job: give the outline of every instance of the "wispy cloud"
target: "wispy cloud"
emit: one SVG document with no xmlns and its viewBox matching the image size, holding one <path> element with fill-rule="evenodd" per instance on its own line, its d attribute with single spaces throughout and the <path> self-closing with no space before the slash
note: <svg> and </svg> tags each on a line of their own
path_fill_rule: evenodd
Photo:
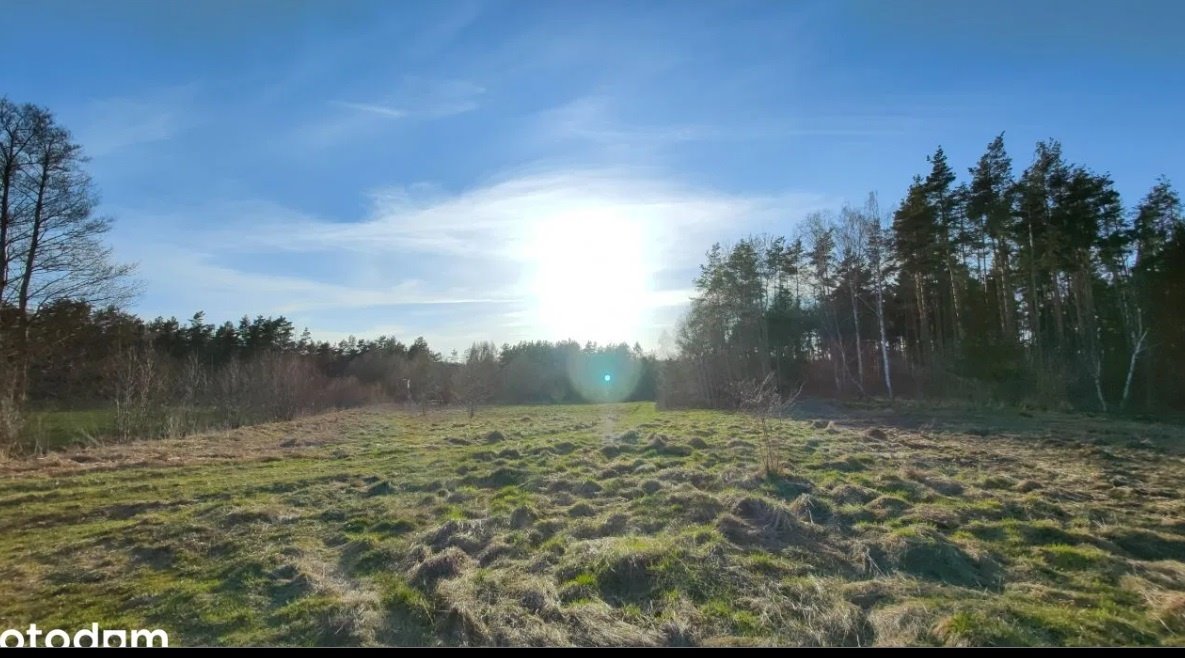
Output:
<svg viewBox="0 0 1185 658">
<path fill-rule="evenodd" d="M 79 116 L 70 123 L 76 126 L 76 137 L 84 144 L 89 155 L 99 157 L 110 155 L 136 145 L 165 141 L 198 123 L 198 115 L 192 110 L 201 92 L 196 84 L 155 89 L 131 95 L 97 99 L 85 105 L 77 112 Z"/>
<path fill-rule="evenodd" d="M 370 103 L 361 103 L 341 101 L 332 101 L 331 104 L 340 107 L 361 112 L 372 113 L 384 117 L 394 119 L 401 119 L 409 116 L 407 111 L 391 107 Z"/>
<path fill-rule="evenodd" d="M 919 114 L 889 113 L 830 112 L 826 114 L 791 116 L 774 119 L 748 120 L 738 122 L 684 123 L 669 121 L 650 124 L 625 121 L 619 117 L 615 99 L 601 94 L 581 97 L 537 114 L 536 133 L 541 140 L 582 140 L 609 146 L 633 146 L 650 148 L 689 142 L 719 142 L 781 139 L 824 136 L 841 137 L 895 135 L 918 129 L 925 121 Z"/>
<path fill-rule="evenodd" d="M 330 101 L 333 106 L 393 119 L 415 118 L 432 119 L 447 117 L 476 110 L 479 106 L 478 99 L 486 90 L 480 86 L 463 80 L 429 80 L 421 78 L 409 78 L 403 83 L 398 91 L 379 102 Z"/>
<path fill-rule="evenodd" d="M 703 254 L 713 241 L 731 239 L 744 230 L 761 231 L 832 202 L 812 194 L 741 195 L 689 186 L 658 171 L 635 168 L 521 170 L 456 193 L 428 185 L 381 189 L 371 194 L 371 211 L 361 219 L 315 217 L 273 204 L 256 202 L 193 210 L 221 229 L 176 216 L 166 223 L 151 213 L 130 213 L 147 219 L 135 223 L 142 270 L 152 282 L 152 296 L 177 304 L 184 299 L 227 299 L 246 312 L 284 313 L 321 326 L 336 312 L 386 308 L 403 318 L 410 307 L 426 309 L 422 333 L 451 332 L 459 342 L 482 338 L 505 340 L 540 337 L 540 327 L 533 323 L 532 306 L 540 256 L 551 262 L 569 252 L 573 262 L 614 264 L 617 246 L 639 251 L 644 285 L 622 292 L 648 315 L 643 342 L 653 343 L 661 327 L 669 325 L 691 296 L 689 285 Z M 198 295 L 192 281 L 203 282 Z"/>
<path fill-rule="evenodd" d="M 472 112 L 480 108 L 479 99 L 485 92 L 485 88 L 469 81 L 448 79 L 433 79 L 409 75 L 395 86 L 395 91 L 388 93 L 358 95 L 368 99 L 364 100 L 339 98 L 327 102 L 332 111 L 298 127 L 297 135 L 302 145 L 321 146 L 333 145 L 383 128 L 384 122 L 422 120 L 436 120 Z"/>
<path fill-rule="evenodd" d="M 365 286 L 335 284 L 300 275 L 298 271 L 288 274 L 266 273 L 241 269 L 219 263 L 217 256 L 181 245 L 156 242 L 139 254 L 139 273 L 148 278 L 155 294 L 175 299 L 229 299 L 247 312 L 289 313 L 397 306 L 434 306 L 472 304 L 501 304 L 514 300 L 494 295 L 473 295 L 414 278 L 405 279 L 393 284 L 376 279 Z M 203 282 L 197 290 L 192 284 L 193 280 Z"/>
<path fill-rule="evenodd" d="M 688 251 L 697 259 L 722 226 L 734 231 L 745 226 L 754 227 L 777 217 L 796 217 L 828 201 L 813 194 L 739 195 L 691 187 L 638 167 L 522 172 L 452 195 L 424 186 L 379 190 L 373 194 L 371 216 L 355 223 L 286 217 L 275 223 L 258 223 L 250 235 L 228 234 L 228 248 L 315 252 L 331 249 L 363 253 L 427 253 L 464 257 L 493 255 L 510 261 L 522 257 L 533 232 L 546 225 L 564 223 L 570 232 L 595 231 L 610 220 L 637 226 L 662 255 L 655 265 L 686 262 Z"/>
</svg>

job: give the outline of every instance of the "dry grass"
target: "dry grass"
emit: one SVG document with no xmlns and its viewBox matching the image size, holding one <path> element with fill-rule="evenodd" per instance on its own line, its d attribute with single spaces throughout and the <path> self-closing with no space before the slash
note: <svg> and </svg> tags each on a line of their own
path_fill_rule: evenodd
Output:
<svg viewBox="0 0 1185 658">
<path fill-rule="evenodd" d="M 0 608 L 0 625 L 163 627 L 174 644 L 463 645 L 1144 645 L 1185 643 L 1185 506 L 1177 491 L 1184 471 L 1182 431 L 1172 427 L 1050 414 L 1023 416 L 996 411 L 804 408 L 800 420 L 770 419 L 781 469 L 770 473 L 750 417 L 712 412 L 656 412 L 650 404 L 496 409 L 469 419 L 463 410 L 410 414 L 391 408 L 359 410 L 176 440 L 124 444 L 0 462 L 0 575 L 8 586 Z"/>
</svg>

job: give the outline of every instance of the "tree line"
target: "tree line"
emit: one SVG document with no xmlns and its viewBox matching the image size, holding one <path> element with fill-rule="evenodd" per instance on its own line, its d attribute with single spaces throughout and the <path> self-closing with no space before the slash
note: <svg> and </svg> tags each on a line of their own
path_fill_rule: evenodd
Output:
<svg viewBox="0 0 1185 658">
<path fill-rule="evenodd" d="M 408 345 L 389 335 L 366 340 L 353 337 L 334 343 L 313 340 L 307 329 L 299 333 L 286 317 L 243 317 L 237 322 L 209 323 L 200 311 L 184 322 L 172 317 L 147 321 L 112 306 L 94 308 L 82 301 L 65 300 L 44 306 L 28 324 L 28 376 L 25 386 L 25 407 L 37 411 L 91 409 L 108 409 L 115 413 L 106 439 L 182 435 L 197 431 L 288 418 L 324 410 L 382 402 L 410 403 L 418 406 L 464 404 L 473 412 L 483 404 L 567 403 L 655 399 L 656 363 L 637 346 L 535 341 L 497 347 L 490 343 L 477 343 L 460 355 L 441 356 L 421 336 Z M 10 444 L 23 438 L 19 424 L 6 440 Z"/>
<path fill-rule="evenodd" d="M 659 398 L 668 404 L 735 406 L 740 384 L 773 375 L 784 390 L 803 385 L 811 393 L 846 396 L 952 397 L 1109 411 L 1185 410 L 1185 385 L 1175 370 L 1185 361 L 1185 225 L 1179 196 L 1164 177 L 1131 209 L 1124 206 L 1110 176 L 1067 161 L 1057 141 L 1038 142 L 1029 165 L 1016 176 L 1001 133 L 961 181 L 941 148 L 927 158 L 929 173 L 915 177 L 897 208 L 885 215 L 873 193 L 862 206 L 808 215 L 794 236 L 750 236 L 730 246 L 714 245 L 695 283 L 697 294 L 678 334 L 679 357 L 666 364 Z"/>
<path fill-rule="evenodd" d="M 158 369 L 209 373 L 270 357 L 300 358 L 319 376 L 351 382 L 373 390 L 382 401 L 448 403 L 462 399 L 506 403 L 581 402 L 611 395 L 627 399 L 654 399 L 654 359 L 642 353 L 640 346 L 583 344 L 572 341 L 525 341 L 500 347 L 488 342 L 476 343 L 462 354 L 441 355 L 420 336 L 407 345 L 391 335 L 362 340 L 353 336 L 335 343 L 314 340 L 307 328 L 299 333 L 287 317 L 244 316 L 237 322 L 209 323 L 201 311 L 184 321 L 160 317 L 147 321 L 114 307 L 93 308 L 84 302 L 64 301 L 46 307 L 30 325 L 30 343 L 39 347 L 30 354 L 31 370 L 27 390 L 28 402 L 42 407 L 85 408 L 106 403 L 118 395 L 120 364 L 133 357 L 152 359 Z M 619 379 L 615 386 L 584 386 L 584 373 L 592 369 Z"/>
</svg>

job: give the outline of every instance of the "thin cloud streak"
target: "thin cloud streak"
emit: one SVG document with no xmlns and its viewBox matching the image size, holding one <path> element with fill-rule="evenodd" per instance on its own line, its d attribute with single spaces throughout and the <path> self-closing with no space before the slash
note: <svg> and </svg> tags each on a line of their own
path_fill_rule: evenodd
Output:
<svg viewBox="0 0 1185 658">
<path fill-rule="evenodd" d="M 604 96 L 585 96 L 537 115 L 538 134 L 545 140 L 581 140 L 609 146 L 646 146 L 652 148 L 694 142 L 720 142 L 783 139 L 798 137 L 873 137 L 903 134 L 923 126 L 926 120 L 916 114 L 896 113 L 868 114 L 835 112 L 824 115 L 806 115 L 775 120 L 747 121 L 740 124 L 694 123 L 665 122 L 661 124 L 626 123 L 615 117 L 613 100 Z"/>
<path fill-rule="evenodd" d="M 408 111 L 376 104 L 339 101 L 331 101 L 331 105 L 362 112 L 369 113 L 388 118 L 395 119 L 401 119 L 405 118 L 409 115 Z"/>
<path fill-rule="evenodd" d="M 375 132 L 391 121 L 439 120 L 476 111 L 480 106 L 479 99 L 486 91 L 484 87 L 466 80 L 425 78 L 410 75 L 395 85 L 396 92 L 368 101 L 335 99 L 326 103 L 333 111 L 297 126 L 295 138 L 303 146 L 324 147 L 347 143 L 363 135 Z"/>
<path fill-rule="evenodd" d="M 149 90 L 141 93 L 98 99 L 87 103 L 78 113 L 76 138 L 85 145 L 88 156 L 99 157 L 111 155 L 137 145 L 166 141 L 198 123 L 198 114 L 193 108 L 199 97 L 198 85 L 191 84 Z"/>
</svg>

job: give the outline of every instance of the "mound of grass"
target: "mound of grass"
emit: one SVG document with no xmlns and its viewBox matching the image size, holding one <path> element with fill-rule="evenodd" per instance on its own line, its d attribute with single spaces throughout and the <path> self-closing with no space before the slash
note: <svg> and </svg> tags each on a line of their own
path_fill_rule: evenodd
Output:
<svg viewBox="0 0 1185 658">
<path fill-rule="evenodd" d="M 909 529 L 887 535 L 877 544 L 885 559 L 879 562 L 912 576 L 958 586 L 984 588 L 999 587 L 999 566 L 989 555 L 972 555 L 963 547 L 934 531 Z"/>
<path fill-rule="evenodd" d="M 788 507 L 789 511 L 799 520 L 809 523 L 825 523 L 830 520 L 832 513 L 831 506 L 824 499 L 805 493 L 795 498 Z"/>
<path fill-rule="evenodd" d="M 409 575 L 412 580 L 427 585 L 431 585 L 442 579 L 456 577 L 475 566 L 473 560 L 463 551 L 456 547 L 449 547 L 440 552 L 429 556 L 419 563 L 410 571 Z"/>
<path fill-rule="evenodd" d="M 1172 560 L 1185 563 L 1185 540 L 1169 536 L 1163 533 L 1147 530 L 1121 527 L 1110 529 L 1104 533 L 1105 537 L 1113 542 L 1138 560 Z"/>
</svg>

